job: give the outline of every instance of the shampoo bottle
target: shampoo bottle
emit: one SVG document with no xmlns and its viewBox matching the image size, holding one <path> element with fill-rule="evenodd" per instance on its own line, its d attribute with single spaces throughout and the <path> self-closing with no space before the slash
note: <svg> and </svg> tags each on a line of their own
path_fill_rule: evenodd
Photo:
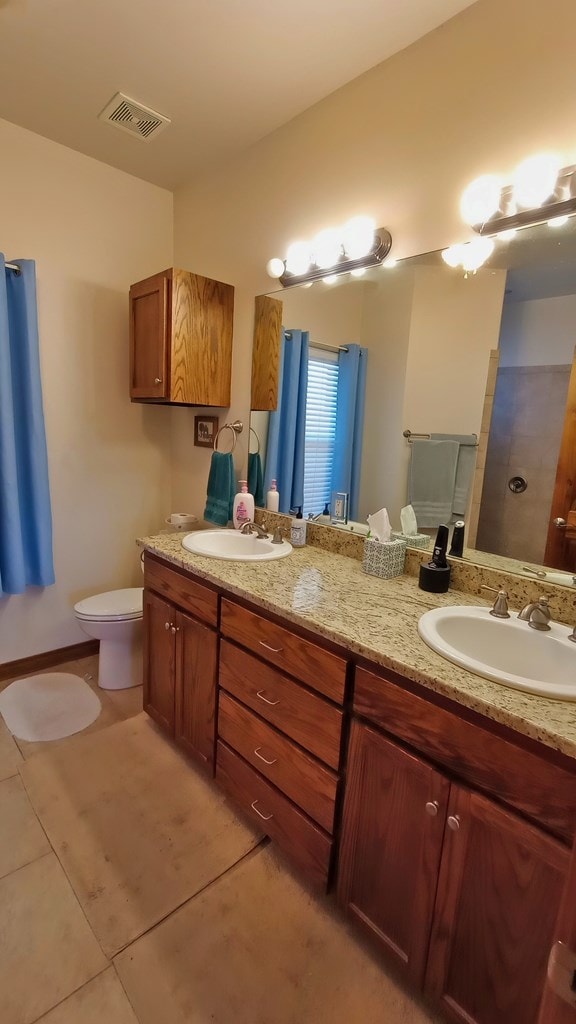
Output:
<svg viewBox="0 0 576 1024">
<path fill-rule="evenodd" d="M 254 497 L 248 492 L 247 481 L 240 481 L 240 490 L 235 496 L 233 506 L 233 524 L 235 529 L 240 529 L 245 523 L 254 519 Z"/>
<path fill-rule="evenodd" d="M 303 519 L 302 510 L 301 506 L 297 507 L 296 516 L 292 519 L 291 530 L 291 544 L 295 547 L 300 547 L 305 545 L 306 541 L 306 520 Z"/>
<path fill-rule="evenodd" d="M 270 489 L 267 493 L 266 498 L 266 510 L 278 513 L 279 510 L 279 493 L 277 489 L 277 483 L 274 478 L 271 483 Z"/>
</svg>

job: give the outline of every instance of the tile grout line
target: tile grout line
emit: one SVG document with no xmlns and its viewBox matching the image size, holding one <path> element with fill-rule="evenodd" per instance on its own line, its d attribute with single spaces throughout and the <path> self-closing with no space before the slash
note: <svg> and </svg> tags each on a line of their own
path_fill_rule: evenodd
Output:
<svg viewBox="0 0 576 1024">
<path fill-rule="evenodd" d="M 73 990 L 43 1013 L 40 1017 L 36 1018 L 28 1024 L 41 1024 L 42 1021 L 58 1007 L 64 1003 L 75 994 L 83 989 L 87 985 L 96 979 L 100 977 L 114 965 L 109 962 L 103 969 Z"/>
<path fill-rule="evenodd" d="M 241 857 L 231 865 L 223 870 L 219 875 L 209 881 L 195 893 L 185 899 L 152 925 L 139 935 L 121 947 L 112 955 L 111 962 L 114 963 L 116 957 L 130 949 L 130 947 L 163 924 L 170 917 L 189 903 L 193 901 L 203 894 L 222 879 L 241 865 L 246 861 L 254 856 L 270 844 L 270 840 L 268 836 L 263 836 L 261 840 Z"/>
</svg>

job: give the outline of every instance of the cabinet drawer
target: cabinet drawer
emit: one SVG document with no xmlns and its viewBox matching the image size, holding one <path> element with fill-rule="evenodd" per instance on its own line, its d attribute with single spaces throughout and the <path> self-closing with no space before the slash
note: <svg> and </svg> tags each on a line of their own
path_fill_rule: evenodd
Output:
<svg viewBox="0 0 576 1024">
<path fill-rule="evenodd" d="M 346 669 L 346 660 L 326 650 L 259 615 L 223 598 L 222 605 L 221 628 L 222 633 L 253 651 L 282 670 L 290 674 L 338 703 L 343 704 Z"/>
<path fill-rule="evenodd" d="M 280 846 L 289 858 L 314 885 L 325 888 L 327 882 L 332 844 L 329 838 L 285 797 L 265 780 L 219 739 L 217 747 L 216 780 L 229 795 L 237 802 L 244 812 Z"/>
<path fill-rule="evenodd" d="M 496 796 L 499 800 L 516 808 L 548 829 L 571 842 L 576 828 L 576 776 L 503 738 L 461 718 L 457 715 L 405 690 L 384 677 L 363 669 L 357 669 L 354 694 L 354 712 L 367 718 L 414 747 L 427 757 L 451 770 L 461 779 Z"/>
<path fill-rule="evenodd" d="M 218 729 L 219 737 L 223 740 L 286 795 L 329 833 L 333 832 L 334 812 L 337 782 L 336 775 L 321 765 L 293 743 L 221 690 L 219 700 Z"/>
<path fill-rule="evenodd" d="M 220 685 L 284 733 L 331 767 L 337 769 L 339 764 L 343 713 L 321 698 L 313 694 L 276 670 L 222 639 L 220 647 L 220 660 L 219 681 Z"/>
<path fill-rule="evenodd" d="M 192 613 L 198 618 L 210 625 L 216 626 L 218 615 L 218 595 L 215 591 L 184 574 L 174 570 L 162 563 L 151 558 L 146 552 L 144 562 L 144 585 L 167 598 L 183 609 Z"/>
</svg>

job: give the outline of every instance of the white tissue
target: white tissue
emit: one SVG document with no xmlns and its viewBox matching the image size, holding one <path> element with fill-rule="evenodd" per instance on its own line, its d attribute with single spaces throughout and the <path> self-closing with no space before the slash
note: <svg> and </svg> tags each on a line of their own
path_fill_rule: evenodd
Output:
<svg viewBox="0 0 576 1024">
<path fill-rule="evenodd" d="M 406 536 L 415 536 L 418 532 L 416 516 L 411 503 L 400 510 L 401 532 Z"/>
<path fill-rule="evenodd" d="M 367 519 L 372 537 L 382 543 L 389 542 L 391 537 L 391 527 L 387 510 L 386 508 L 383 508 L 373 515 L 368 515 Z"/>
</svg>

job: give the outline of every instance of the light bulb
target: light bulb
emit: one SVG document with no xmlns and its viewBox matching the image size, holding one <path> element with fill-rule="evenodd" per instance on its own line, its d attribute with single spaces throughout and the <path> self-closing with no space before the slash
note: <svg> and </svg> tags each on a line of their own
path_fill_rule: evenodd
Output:
<svg viewBox="0 0 576 1024">
<path fill-rule="evenodd" d="M 548 227 L 559 228 L 563 226 L 568 222 L 569 218 L 568 216 L 559 216 L 548 221 Z"/>
<path fill-rule="evenodd" d="M 356 278 L 360 278 L 364 276 L 366 272 L 366 268 L 358 268 L 351 271 L 351 276 L 352 276 Z"/>
<path fill-rule="evenodd" d="M 375 223 L 372 219 L 366 216 L 358 216 L 349 220 L 344 226 L 342 232 L 342 239 L 344 250 L 349 259 L 358 259 L 368 254 L 374 245 Z"/>
<path fill-rule="evenodd" d="M 463 220 L 468 224 L 475 225 L 484 223 L 499 210 L 502 187 L 502 181 L 495 175 L 483 175 L 472 182 L 466 189 L 461 197 L 460 209 Z"/>
<path fill-rule="evenodd" d="M 310 267 L 311 261 L 310 247 L 308 243 L 302 241 L 298 241 L 291 244 L 287 250 L 286 263 L 286 271 L 291 274 L 298 276 L 306 273 Z"/>
<path fill-rule="evenodd" d="M 321 279 L 325 282 L 323 283 L 330 285 L 334 283 L 338 280 L 338 275 L 334 274 L 330 274 Z"/>
<path fill-rule="evenodd" d="M 284 272 L 284 261 L 278 258 L 273 258 L 266 264 L 266 269 L 269 276 L 276 279 L 281 277 Z"/>
<path fill-rule="evenodd" d="M 398 261 L 392 257 L 388 257 L 381 265 L 386 269 L 390 269 L 396 266 Z"/>
<path fill-rule="evenodd" d="M 557 155 L 544 153 L 528 158 L 519 165 L 514 173 L 513 182 L 514 198 L 519 205 L 526 208 L 531 208 L 541 206 L 555 190 L 559 171 L 561 167 L 561 160 Z"/>
<path fill-rule="evenodd" d="M 479 237 L 462 246 L 462 265 L 465 271 L 473 272 L 479 269 L 486 261 L 494 251 L 494 242 L 491 238 L 483 237 Z"/>
<path fill-rule="evenodd" d="M 340 234 L 334 229 L 325 229 L 317 234 L 312 241 L 311 246 L 314 263 L 321 269 L 326 269 L 335 265 L 338 261 L 342 252 L 342 244 Z"/>
<path fill-rule="evenodd" d="M 455 268 L 462 264 L 463 254 L 462 250 L 465 247 L 461 244 L 457 244 L 449 247 L 441 252 L 442 258 L 447 265 L 453 268 Z"/>
</svg>

